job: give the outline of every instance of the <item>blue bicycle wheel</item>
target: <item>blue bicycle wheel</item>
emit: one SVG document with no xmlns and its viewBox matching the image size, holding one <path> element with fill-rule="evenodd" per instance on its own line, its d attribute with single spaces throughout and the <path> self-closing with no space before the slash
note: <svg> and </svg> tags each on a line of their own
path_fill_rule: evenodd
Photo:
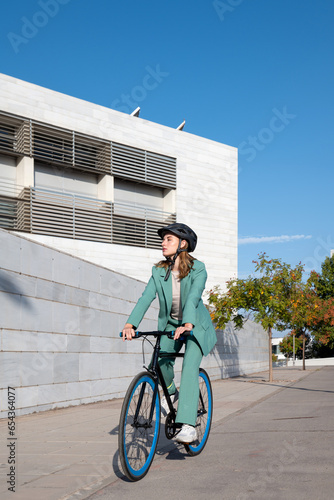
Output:
<svg viewBox="0 0 334 500">
<path fill-rule="evenodd" d="M 184 445 L 189 455 L 194 456 L 202 452 L 207 442 L 211 427 L 213 407 L 213 401 L 211 383 L 208 374 L 204 369 L 200 368 L 199 375 L 199 387 L 200 391 L 198 408 L 197 419 L 195 427 L 197 432 L 197 438 L 193 443 Z"/>
<path fill-rule="evenodd" d="M 119 432 L 119 454 L 122 467 L 125 474 L 131 481 L 137 481 L 143 478 L 147 473 L 153 460 L 158 441 L 160 429 L 160 400 L 159 391 L 156 392 L 156 396 L 154 398 L 154 392 L 157 382 L 148 372 L 142 372 L 135 377 L 131 383 L 124 399 L 120 417 Z"/>
</svg>

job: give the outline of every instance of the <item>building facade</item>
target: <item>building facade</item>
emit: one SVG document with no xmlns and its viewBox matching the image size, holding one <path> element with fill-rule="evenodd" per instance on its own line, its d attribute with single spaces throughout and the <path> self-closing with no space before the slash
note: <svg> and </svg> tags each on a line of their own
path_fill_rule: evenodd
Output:
<svg viewBox="0 0 334 500">
<path fill-rule="evenodd" d="M 194 256 L 205 262 L 208 272 L 208 288 L 215 285 L 224 286 L 226 281 L 237 274 L 237 149 L 229 146 L 56 92 L 4 75 L 0 75 L 0 227 L 22 235 L 38 242 L 142 281 L 147 281 L 153 263 L 161 259 L 160 241 L 156 233 L 157 227 L 177 221 L 190 225 L 198 233 L 199 242 Z"/>
<path fill-rule="evenodd" d="M 278 361 L 285 360 L 286 360 L 286 358 L 283 354 L 280 349 L 280 343 L 282 342 L 283 338 L 283 337 L 276 337 L 272 338 L 272 354 L 276 356 Z"/>
</svg>

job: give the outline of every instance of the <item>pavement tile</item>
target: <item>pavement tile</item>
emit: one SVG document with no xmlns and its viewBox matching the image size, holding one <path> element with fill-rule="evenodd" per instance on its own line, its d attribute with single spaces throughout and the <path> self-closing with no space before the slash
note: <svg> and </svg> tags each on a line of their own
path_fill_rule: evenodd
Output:
<svg viewBox="0 0 334 500">
<path fill-rule="evenodd" d="M 120 475 L 118 460 L 118 423 L 122 399 L 109 401 L 38 413 L 17 417 L 18 461 L 15 496 L 6 489 L 6 476 L 8 472 L 7 455 L 5 447 L 0 450 L 0 494 L 1 500 L 9 498 L 17 500 L 82 500 L 102 486 L 116 480 Z M 317 368 L 305 370 L 290 368 L 274 368 L 274 381 L 269 384 L 267 372 L 212 382 L 214 398 L 213 428 L 222 419 L 228 418 L 300 379 Z M 183 454 L 183 446 L 167 440 L 162 426 L 156 455 L 165 456 L 170 451 L 178 447 Z M 4 418 L 0 423 L 0 432 L 6 442 L 7 422 Z M 160 467 L 155 461 L 152 467 Z M 300 421 L 296 421 L 296 425 L 300 425 Z"/>
</svg>

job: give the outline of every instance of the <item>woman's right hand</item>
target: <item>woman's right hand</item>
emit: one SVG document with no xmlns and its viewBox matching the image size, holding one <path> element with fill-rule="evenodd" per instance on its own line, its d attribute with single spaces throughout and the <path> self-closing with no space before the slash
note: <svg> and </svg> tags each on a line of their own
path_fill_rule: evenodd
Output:
<svg viewBox="0 0 334 500">
<path fill-rule="evenodd" d="M 132 340 L 133 337 L 135 337 L 135 332 L 133 326 L 133 325 L 127 323 L 124 327 L 122 331 L 122 335 L 123 341 L 128 340 Z"/>
</svg>

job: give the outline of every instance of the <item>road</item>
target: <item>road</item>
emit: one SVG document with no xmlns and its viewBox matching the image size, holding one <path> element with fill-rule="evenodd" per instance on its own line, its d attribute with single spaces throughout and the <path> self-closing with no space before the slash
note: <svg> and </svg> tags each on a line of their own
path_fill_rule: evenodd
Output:
<svg viewBox="0 0 334 500">
<path fill-rule="evenodd" d="M 181 445 L 170 443 L 159 451 L 147 476 L 139 482 L 131 483 L 120 472 L 112 483 L 90 496 L 90 500 L 130 499 L 143 500 L 154 498 L 161 500 L 172 499 L 267 500 L 330 500 L 334 497 L 334 367 L 329 366 L 311 373 L 303 379 L 275 393 L 256 404 L 216 422 L 212 428 L 208 444 L 202 454 L 197 457 L 188 456 Z"/>
</svg>

